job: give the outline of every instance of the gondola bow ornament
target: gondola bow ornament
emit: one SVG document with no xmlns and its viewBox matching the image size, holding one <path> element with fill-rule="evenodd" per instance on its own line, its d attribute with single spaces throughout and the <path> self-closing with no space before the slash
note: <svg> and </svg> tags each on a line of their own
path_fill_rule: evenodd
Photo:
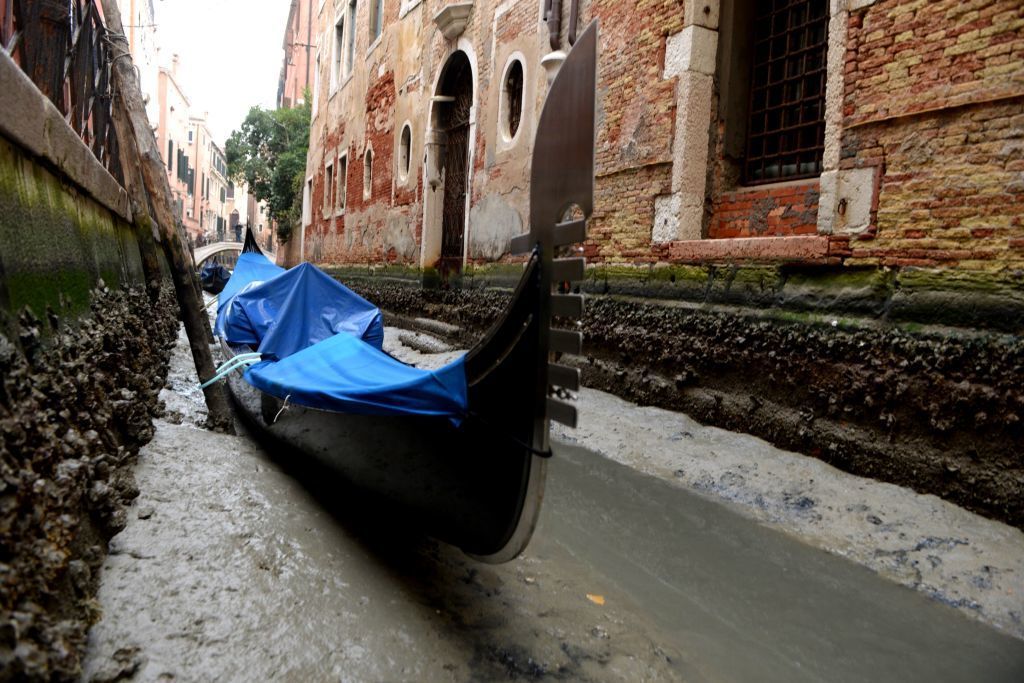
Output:
<svg viewBox="0 0 1024 683">
<path fill-rule="evenodd" d="M 530 232 L 512 240 L 512 253 L 535 253 L 540 259 L 541 286 L 552 292 L 542 308 L 541 314 L 547 321 L 553 316 L 563 320 L 580 319 L 583 314 L 583 298 L 578 294 L 553 292 L 555 288 L 583 278 L 585 263 L 582 257 L 555 258 L 557 250 L 586 240 L 586 223 L 593 211 L 594 198 L 596 73 L 598 26 L 594 20 L 576 42 L 551 85 L 539 122 L 535 139 L 531 177 Z M 575 407 L 549 395 L 558 389 L 577 391 L 579 387 L 579 370 L 548 361 L 538 371 L 541 381 L 537 384 L 545 388 L 544 404 L 546 417 L 574 428 L 578 419 Z M 578 331 L 545 328 L 549 331 L 541 343 L 546 353 L 581 353 L 582 336 Z M 546 450 L 548 427 L 546 422 L 537 428 Z"/>
</svg>

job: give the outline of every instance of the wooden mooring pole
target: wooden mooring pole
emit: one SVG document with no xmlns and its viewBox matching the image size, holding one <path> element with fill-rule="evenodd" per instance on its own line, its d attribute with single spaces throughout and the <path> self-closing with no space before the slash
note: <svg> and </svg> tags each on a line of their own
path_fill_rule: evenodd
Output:
<svg viewBox="0 0 1024 683">
<path fill-rule="evenodd" d="M 182 318 L 199 378 L 205 380 L 213 376 L 215 371 L 210 345 L 209 323 L 195 280 L 193 260 L 179 233 L 172 209 L 172 195 L 155 137 L 147 116 L 116 0 L 102 0 L 104 18 L 112 48 L 112 83 L 127 116 L 127 125 L 118 125 L 117 131 L 122 152 L 133 162 L 126 165 L 126 178 L 131 178 L 129 193 L 134 197 L 142 197 L 138 184 L 139 176 L 132 172 L 137 169 L 154 215 L 164 252 L 169 265 Z M 233 433 L 233 421 L 224 385 L 218 382 L 204 389 L 210 427 Z M 152 231 L 147 210 L 136 214 L 136 223 L 141 230 Z"/>
</svg>

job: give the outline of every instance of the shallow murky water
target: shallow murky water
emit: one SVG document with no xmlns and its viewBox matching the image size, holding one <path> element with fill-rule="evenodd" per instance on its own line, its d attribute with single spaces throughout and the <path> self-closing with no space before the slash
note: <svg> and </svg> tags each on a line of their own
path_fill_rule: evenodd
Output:
<svg viewBox="0 0 1024 683">
<path fill-rule="evenodd" d="M 635 602 L 684 654 L 687 681 L 1024 681 L 1024 643 L 967 617 L 919 593 L 886 580 L 864 568 L 755 523 L 719 504 L 575 447 L 562 445 L 552 463 L 545 514 L 534 552 L 553 543 L 578 562 L 598 569 L 608 582 L 609 600 L 620 592 Z"/>
</svg>

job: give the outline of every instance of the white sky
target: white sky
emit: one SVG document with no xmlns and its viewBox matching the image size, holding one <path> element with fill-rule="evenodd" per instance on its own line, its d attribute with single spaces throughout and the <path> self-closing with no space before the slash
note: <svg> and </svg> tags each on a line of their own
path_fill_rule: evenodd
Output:
<svg viewBox="0 0 1024 683">
<path fill-rule="evenodd" d="M 222 148 L 231 131 L 238 128 L 252 105 L 275 108 L 278 82 L 283 56 L 282 45 L 290 0 L 154 0 L 161 64 L 169 66 L 172 53 L 180 56 L 178 80 L 192 104 L 193 116 L 209 111 L 209 125 L 216 140 Z"/>
</svg>

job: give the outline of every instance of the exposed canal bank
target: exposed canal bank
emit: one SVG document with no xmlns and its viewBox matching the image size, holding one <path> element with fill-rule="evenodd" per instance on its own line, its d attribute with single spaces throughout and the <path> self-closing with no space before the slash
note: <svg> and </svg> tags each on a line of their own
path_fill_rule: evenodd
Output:
<svg viewBox="0 0 1024 683">
<path fill-rule="evenodd" d="M 1024 393 L 1018 380 L 1024 368 L 1024 284 L 1019 273 L 946 277 L 925 269 L 860 269 L 835 275 L 810 269 L 751 265 L 593 268 L 579 288 L 589 295 L 579 328 L 585 336 L 585 355 L 562 360 L 583 370 L 583 383 L 635 403 L 686 413 L 705 424 L 758 436 L 779 447 L 811 455 L 845 471 L 930 493 L 992 518 L 1024 528 Z M 332 273 L 390 314 L 396 325 L 413 325 L 424 315 L 447 324 L 433 333 L 456 345 L 471 345 L 503 309 L 519 276 L 516 265 L 481 267 L 464 277 L 460 289 L 421 288 L 428 275 L 396 267 L 333 269 Z"/>
<path fill-rule="evenodd" d="M 157 397 L 163 387 L 176 328 L 175 305 L 168 291 L 154 303 L 140 286 L 119 291 L 108 289 L 102 285 L 90 294 L 91 314 L 82 320 L 64 308 L 50 309 L 45 321 L 24 312 L 17 321 L 0 320 L 0 328 L 13 332 L 11 337 L 0 335 L 0 680 L 70 680 L 77 675 L 88 629 L 100 613 L 94 598 L 109 538 L 126 527 L 125 507 L 138 493 L 133 471 L 140 447 L 154 438 L 153 416 L 159 412 Z"/>
<path fill-rule="evenodd" d="M 140 493 L 123 532 L 113 539 L 98 598 L 103 616 L 91 633 L 85 677 L 95 680 L 588 680 L 789 681 L 843 680 L 1016 681 L 1024 670 L 1024 642 L 1010 615 L 1021 611 L 1021 532 L 898 487 L 863 480 L 745 436 L 702 427 L 679 414 L 642 415 L 660 429 L 675 421 L 666 441 L 644 441 L 637 407 L 596 392 L 582 393 L 583 424 L 574 438 L 589 450 L 557 444 L 542 520 L 533 543 L 521 559 L 498 567 L 477 564 L 454 549 L 376 526 L 376 514 L 341 484 L 300 470 L 287 472 L 249 439 L 205 432 L 202 402 L 187 356 L 178 356 L 165 393 L 166 413 L 135 469 Z M 819 544 L 885 573 L 864 559 L 891 550 L 884 537 L 861 533 L 860 525 L 890 526 L 890 537 L 913 548 L 927 538 L 942 539 L 922 558 L 908 549 L 905 562 L 941 560 L 915 592 L 849 561 L 792 538 L 820 536 Z M 438 359 L 401 343 L 420 344 L 398 330 L 388 330 L 389 348 L 422 365 Z M 969 595 L 985 609 L 957 603 L 964 590 L 988 580 L 989 587 Z M 844 494 L 862 500 L 868 509 L 846 510 Z M 594 450 L 617 454 L 629 467 L 611 461 Z M 314 495 L 292 477 L 306 478 Z"/>
</svg>

